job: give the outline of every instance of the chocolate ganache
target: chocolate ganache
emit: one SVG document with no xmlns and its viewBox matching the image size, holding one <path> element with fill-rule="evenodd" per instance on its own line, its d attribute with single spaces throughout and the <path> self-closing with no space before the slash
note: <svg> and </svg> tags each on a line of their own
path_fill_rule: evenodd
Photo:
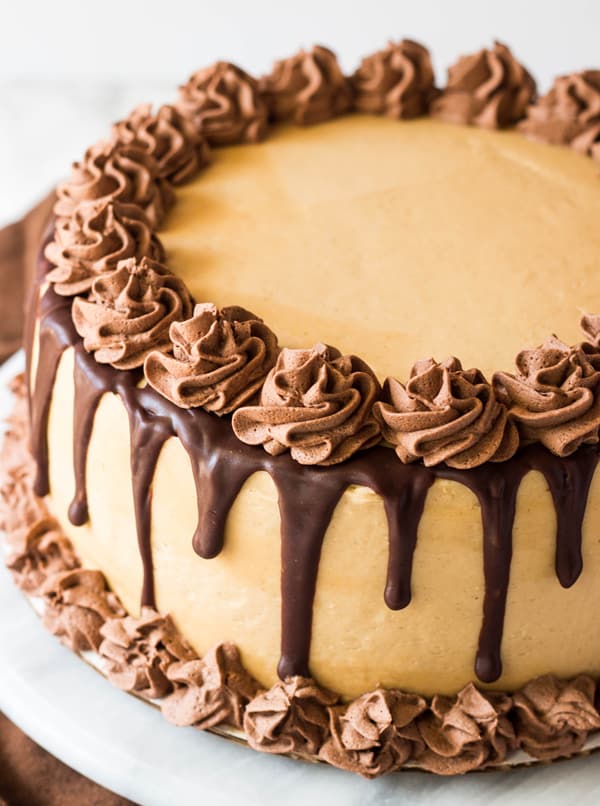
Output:
<svg viewBox="0 0 600 806">
<path fill-rule="evenodd" d="M 411 599 L 411 573 L 418 528 L 428 489 L 438 477 L 466 485 L 478 498 L 482 515 L 485 591 L 481 628 L 474 673 L 482 682 L 491 683 L 502 675 L 501 645 L 512 552 L 512 533 L 517 492 L 521 481 L 531 469 L 542 473 L 551 492 L 557 518 L 555 567 L 558 581 L 564 588 L 574 584 L 582 571 L 581 534 L 589 487 L 598 461 L 597 446 L 582 446 L 570 457 L 559 458 L 538 444 L 525 447 L 508 461 L 463 470 L 446 466 L 403 465 L 389 448 L 379 447 L 357 454 L 341 464 L 325 468 L 300 466 L 287 455 L 269 456 L 259 447 L 247 446 L 237 439 L 226 418 L 217 418 L 199 408 L 181 409 L 147 386 L 137 386 L 141 376 L 98 364 L 84 349 L 71 320 L 72 299 L 60 296 L 50 287 L 44 292 L 40 306 L 40 355 L 31 412 L 32 449 L 37 465 L 35 493 L 42 497 L 49 492 L 47 441 L 47 424 L 54 378 L 62 352 L 72 346 L 75 351 L 75 407 L 73 456 L 76 488 L 68 517 L 77 526 L 87 521 L 86 458 L 96 408 L 105 392 L 118 394 L 127 410 L 130 422 L 133 493 L 139 548 L 144 570 L 141 605 L 154 606 L 153 566 L 150 539 L 150 489 L 160 450 L 168 438 L 177 435 L 188 453 L 197 491 L 198 526 L 192 540 L 194 549 L 202 558 L 214 558 L 222 550 L 226 517 L 244 482 L 256 471 L 265 470 L 273 479 L 278 490 L 281 521 L 281 654 L 278 670 L 282 679 L 295 675 L 308 676 L 313 602 L 322 543 L 332 514 L 345 490 L 352 484 L 370 488 L 383 498 L 389 531 L 389 557 L 384 599 L 391 609 L 407 608 Z M 41 278 L 52 268 L 44 257 L 39 260 Z"/>
</svg>

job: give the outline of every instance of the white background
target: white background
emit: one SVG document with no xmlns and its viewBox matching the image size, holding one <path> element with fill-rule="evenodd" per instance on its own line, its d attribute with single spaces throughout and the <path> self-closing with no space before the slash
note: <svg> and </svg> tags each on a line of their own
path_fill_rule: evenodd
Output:
<svg viewBox="0 0 600 806">
<path fill-rule="evenodd" d="M 497 38 L 506 41 L 535 75 L 543 91 L 558 73 L 600 64 L 600 2 L 596 0 L 495 0 L 364 0 L 359 3 L 348 0 L 215 0 L 208 2 L 189 0 L 0 0 L 0 226 L 16 217 L 66 173 L 70 162 L 80 156 L 85 147 L 106 134 L 110 121 L 127 113 L 136 102 L 148 100 L 160 102 L 174 98 L 175 88 L 195 69 L 219 59 L 234 61 L 257 75 L 267 70 L 273 60 L 320 41 L 338 52 L 343 67 L 350 72 L 362 56 L 383 46 L 389 38 L 413 37 L 425 43 L 431 50 L 439 81 L 443 82 L 446 68 L 462 53 L 473 51 Z"/>
</svg>

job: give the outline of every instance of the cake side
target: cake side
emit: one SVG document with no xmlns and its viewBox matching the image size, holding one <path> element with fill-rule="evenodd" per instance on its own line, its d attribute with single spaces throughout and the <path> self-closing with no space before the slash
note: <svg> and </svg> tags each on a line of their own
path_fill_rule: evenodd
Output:
<svg viewBox="0 0 600 806">
<path fill-rule="evenodd" d="M 600 716 L 595 705 L 596 682 L 583 674 L 567 682 L 549 674 L 531 681 L 513 695 L 479 690 L 471 683 L 453 697 L 436 696 L 430 699 L 396 689 L 379 688 L 342 705 L 339 696 L 306 678 L 292 677 L 266 691 L 245 671 L 234 643 L 217 644 L 200 658 L 176 630 L 171 619 L 145 607 L 137 618 L 127 614 L 100 571 L 81 568 L 77 555 L 59 525 L 33 491 L 35 469 L 27 447 L 28 425 L 24 384 L 14 384 L 17 404 L 0 455 L 0 524 L 13 550 L 7 562 L 19 587 L 42 604 L 44 625 L 75 652 L 96 651 L 103 672 L 115 686 L 160 704 L 163 715 L 175 725 L 193 725 L 202 729 L 243 729 L 246 740 L 256 750 L 324 761 L 370 778 L 398 770 L 417 768 L 447 776 L 502 765 L 518 747 L 534 759 L 550 760 L 570 755 L 581 750 L 589 734 L 600 728 Z"/>
</svg>

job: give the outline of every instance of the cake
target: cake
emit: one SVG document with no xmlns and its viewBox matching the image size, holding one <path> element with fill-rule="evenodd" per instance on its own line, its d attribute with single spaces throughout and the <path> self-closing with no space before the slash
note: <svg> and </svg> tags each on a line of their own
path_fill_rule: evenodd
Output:
<svg viewBox="0 0 600 806">
<path fill-rule="evenodd" d="M 588 71 L 561 77 L 539 98 L 534 79 L 503 43 L 460 59 L 437 89 L 427 49 L 404 39 L 364 59 L 350 77 L 343 74 L 332 51 L 319 45 L 275 64 L 271 73 L 258 80 L 228 62 L 195 72 L 172 105 L 138 107 L 87 153 L 60 187 L 43 243 L 28 306 L 25 384 L 15 385 L 19 402 L 4 446 L 3 524 L 15 552 L 8 562 L 19 585 L 45 602 L 44 623 L 74 649 L 99 652 L 108 677 L 120 687 L 161 704 L 164 715 L 175 724 L 237 728 L 255 749 L 318 759 L 372 777 L 413 765 L 444 775 L 503 764 L 517 748 L 540 760 L 574 754 L 600 726 L 596 681 L 600 674 L 600 476 L 597 472 L 600 417 L 600 292 L 594 285 L 600 262 L 600 72 Z"/>
</svg>

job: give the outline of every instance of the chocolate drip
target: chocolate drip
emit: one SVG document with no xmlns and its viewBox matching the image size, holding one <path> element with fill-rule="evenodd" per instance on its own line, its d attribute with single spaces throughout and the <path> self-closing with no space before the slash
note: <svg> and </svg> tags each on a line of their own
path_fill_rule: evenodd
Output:
<svg viewBox="0 0 600 806">
<path fill-rule="evenodd" d="M 347 484 L 335 474 L 331 480 L 313 469 L 296 480 L 276 473 L 276 482 L 279 493 L 279 505 L 281 516 L 281 581 L 282 585 L 281 642 L 281 656 L 277 671 L 281 679 L 296 675 L 309 676 L 308 663 L 309 659 L 313 604 L 322 545 L 326 530 L 338 502 Z"/>
<path fill-rule="evenodd" d="M 71 321 L 70 302 L 60 298 L 50 288 L 41 299 L 40 308 L 39 356 L 37 367 L 34 388 L 31 398 L 30 410 L 31 414 L 31 441 L 32 452 L 36 460 L 36 475 L 34 483 L 34 493 L 42 498 L 49 493 L 48 457 L 48 442 L 47 438 L 48 420 L 56 374 L 63 350 L 70 343 L 70 336 L 74 329 Z"/>
<path fill-rule="evenodd" d="M 560 463 L 546 462 L 543 467 L 535 466 L 544 474 L 553 498 L 557 519 L 556 552 L 555 565 L 556 573 L 561 585 L 566 588 L 572 586 L 580 576 L 583 566 L 581 548 L 583 523 L 590 485 L 598 462 L 598 452 L 592 447 L 583 447 L 575 455 L 562 459 Z"/>
<path fill-rule="evenodd" d="M 47 427 L 55 375 L 63 349 L 75 346 L 74 464 L 76 488 L 68 516 L 77 526 L 87 520 L 86 461 L 95 412 L 103 393 L 118 393 L 128 413 L 131 439 L 131 469 L 137 533 L 144 574 L 142 604 L 155 605 L 151 542 L 151 486 L 161 448 L 170 437 L 177 436 L 190 457 L 198 502 L 198 524 L 192 541 L 195 552 L 208 560 L 222 550 L 227 516 L 245 480 L 256 471 L 267 471 L 278 489 L 281 526 L 282 651 L 278 669 L 280 676 L 308 675 L 313 605 L 323 541 L 331 518 L 346 488 L 353 484 L 370 488 L 383 498 L 389 533 L 389 553 L 385 601 L 392 610 L 406 607 L 411 599 L 412 562 L 427 491 L 436 478 L 449 479 L 470 488 L 478 498 L 482 514 L 485 591 L 482 623 L 475 665 L 477 676 L 485 682 L 493 682 L 502 674 L 501 645 L 512 554 L 512 539 L 517 493 L 523 477 L 533 469 L 545 475 L 557 514 L 556 573 L 562 586 L 573 585 L 581 571 L 581 529 L 591 482 L 598 460 L 597 447 L 584 447 L 567 459 L 559 459 L 537 444 L 526 448 L 509 461 L 468 470 L 401 464 L 392 450 L 380 446 L 356 455 L 344 463 L 325 469 L 299 466 L 287 455 L 271 457 L 260 448 L 244 445 L 233 434 L 228 418 L 219 418 L 200 409 L 182 410 L 148 387 L 138 386 L 139 375 L 103 366 L 86 354 L 71 322 L 71 300 L 60 297 L 50 288 L 44 294 L 40 307 L 40 358 L 32 403 L 32 449 L 37 463 L 36 494 L 49 493 Z"/>
<path fill-rule="evenodd" d="M 389 494 L 383 497 L 388 522 L 389 538 L 389 553 L 387 579 L 384 598 L 388 607 L 394 611 L 407 607 L 411 600 L 411 585 L 413 558 L 416 546 L 418 528 L 424 508 L 427 493 L 434 480 L 434 475 L 415 467 L 409 478 L 394 495 Z"/>
<path fill-rule="evenodd" d="M 75 347 L 74 384 L 76 399 L 74 410 L 73 456 L 75 484 L 75 494 L 68 511 L 69 520 L 76 526 L 82 525 L 88 521 L 88 511 L 86 473 L 87 456 L 95 415 L 101 398 L 114 384 L 113 373 L 109 367 L 95 364 L 91 373 L 92 361 L 83 348 L 82 343 L 76 343 Z"/>
</svg>

